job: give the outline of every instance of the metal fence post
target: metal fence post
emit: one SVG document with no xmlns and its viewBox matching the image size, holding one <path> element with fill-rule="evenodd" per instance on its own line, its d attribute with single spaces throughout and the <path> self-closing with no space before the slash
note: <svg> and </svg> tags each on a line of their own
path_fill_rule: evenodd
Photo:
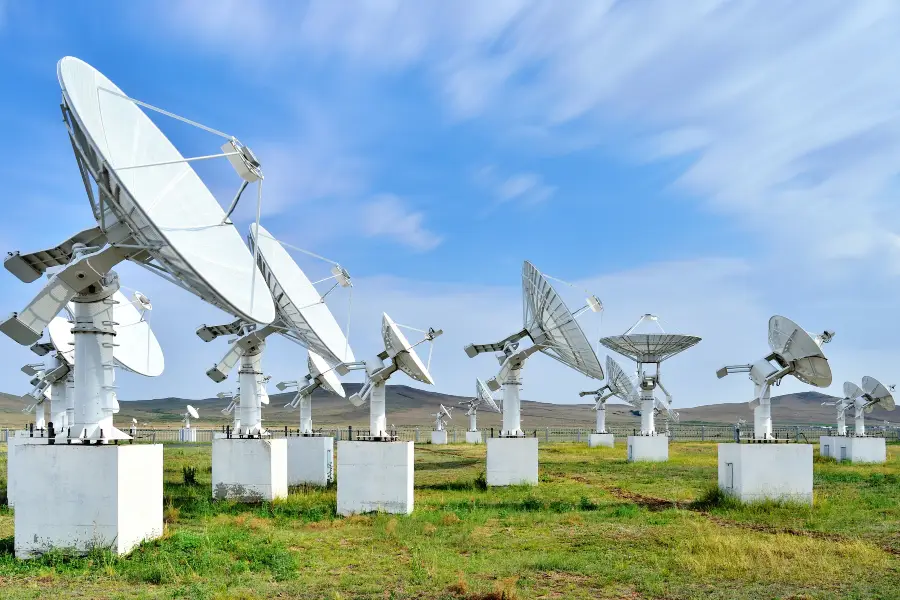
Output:
<svg viewBox="0 0 900 600">
<path fill-rule="evenodd" d="M 550 439 L 550 434 L 549 427 L 545 427 L 545 442 L 549 443 Z"/>
<path fill-rule="evenodd" d="M 415 430 L 414 439 L 415 443 L 419 443 L 420 439 L 419 427 L 416 427 Z"/>
<path fill-rule="evenodd" d="M 800 428 L 799 426 L 795 426 L 795 442 L 799 442 L 800 432 Z"/>
</svg>

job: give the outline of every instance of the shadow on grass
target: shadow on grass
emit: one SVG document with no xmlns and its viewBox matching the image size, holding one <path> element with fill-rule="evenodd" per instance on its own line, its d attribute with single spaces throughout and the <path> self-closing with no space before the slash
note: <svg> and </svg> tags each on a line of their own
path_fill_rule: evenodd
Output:
<svg viewBox="0 0 900 600">
<path fill-rule="evenodd" d="M 462 468 L 472 466 L 484 461 L 477 459 L 459 459 L 459 460 L 436 462 L 416 462 L 415 467 L 416 471 L 440 470 Z"/>
</svg>

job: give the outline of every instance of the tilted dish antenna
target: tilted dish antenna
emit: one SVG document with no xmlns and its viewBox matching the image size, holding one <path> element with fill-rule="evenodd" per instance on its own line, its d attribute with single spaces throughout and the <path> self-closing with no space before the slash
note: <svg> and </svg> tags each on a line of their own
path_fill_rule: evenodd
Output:
<svg viewBox="0 0 900 600">
<path fill-rule="evenodd" d="M 443 431 L 445 426 L 445 419 L 452 419 L 451 411 L 452 407 L 449 409 L 442 404 L 440 404 L 439 409 L 437 413 L 430 415 L 435 417 L 435 431 Z"/>
<path fill-rule="evenodd" d="M 548 278 L 529 262 L 525 260 L 522 273 L 523 293 L 523 329 L 498 342 L 489 344 L 469 344 L 463 349 L 470 358 L 484 352 L 495 352 L 501 367 L 499 374 L 488 381 L 487 385 L 494 391 L 503 388 L 503 423 L 501 437 L 523 437 L 519 391 L 521 384 L 521 372 L 527 359 L 533 354 L 540 351 L 593 379 L 604 379 L 603 370 L 594 351 L 576 320 L 578 316 L 589 310 L 595 312 L 602 311 L 602 304 L 596 296 L 590 296 L 585 306 L 574 312 L 570 311 L 564 302 L 551 285 Z M 527 338 L 532 342 L 531 346 L 519 349 L 519 341 Z"/>
<path fill-rule="evenodd" d="M 207 374 L 213 381 L 220 382 L 225 380 L 232 369 L 240 360 L 241 402 L 241 428 L 236 431 L 239 436 L 263 435 L 260 399 L 268 397 L 264 386 L 260 387 L 262 356 L 268 336 L 279 334 L 306 348 L 325 362 L 328 371 L 340 362 L 352 362 L 354 358 L 346 337 L 325 302 L 325 297 L 338 286 L 351 287 L 351 279 L 347 271 L 332 261 L 315 256 L 334 265 L 330 279 L 336 279 L 335 285 L 324 295 L 320 294 L 282 244 L 261 226 L 252 223 L 247 241 L 258 257 L 258 265 L 266 283 L 265 291 L 275 299 L 276 317 L 270 324 L 260 327 L 241 319 L 222 325 L 202 325 L 196 332 L 201 339 L 208 342 L 222 335 L 239 335 L 225 355 Z"/>
<path fill-rule="evenodd" d="M 190 428 L 190 418 L 199 419 L 199 415 L 197 410 L 191 405 L 186 405 L 186 411 L 183 415 L 184 420 L 183 422 L 186 429 Z"/>
<path fill-rule="evenodd" d="M 138 106 L 159 110 L 128 97 L 116 85 L 88 64 L 70 56 L 58 61 L 57 72 L 62 91 L 62 113 L 97 226 L 80 231 L 56 246 L 30 254 L 10 253 L 3 265 L 23 282 L 33 282 L 52 268 L 59 267 L 35 298 L 21 311 L 0 322 L 0 331 L 24 346 L 38 341 L 44 328 L 71 301 L 74 307 L 75 353 L 75 419 L 69 426 L 68 438 L 101 441 L 129 438 L 113 426 L 110 408 L 115 405 L 113 350 L 116 344 L 114 307 L 121 304 L 112 297 L 119 285 L 114 266 L 129 259 L 231 314 L 259 323 L 269 323 L 274 317 L 274 303 L 264 287 L 265 283 L 252 258 L 221 207 L 191 167 L 186 160 Z M 232 137 L 204 128 L 227 138 L 230 150 L 220 155 L 246 167 L 242 177 L 261 181 L 261 172 L 247 170 L 245 159 L 250 153 Z"/>
<path fill-rule="evenodd" d="M 469 426 L 468 431 L 472 432 L 477 431 L 477 409 L 482 406 L 493 412 L 501 413 L 501 410 L 494 399 L 491 391 L 483 380 L 476 378 L 476 393 L 473 399 L 462 401 L 459 404 L 466 407 L 466 414 L 469 418 Z"/>
<path fill-rule="evenodd" d="M 594 396 L 595 400 L 593 408 L 596 412 L 596 433 L 601 434 L 608 433 L 606 429 L 606 404 L 609 399 L 614 396 L 624 400 L 636 408 L 640 408 L 634 393 L 634 387 L 631 381 L 615 360 L 608 355 L 605 360 L 606 371 L 608 379 L 605 385 L 593 391 L 584 391 L 579 393 L 579 397 Z"/>
<path fill-rule="evenodd" d="M 771 385 L 778 385 L 785 376 L 791 375 L 803 382 L 818 387 L 827 387 L 833 382 L 830 366 L 822 350 L 822 344 L 830 342 L 835 333 L 827 330 L 821 334 L 813 335 L 802 329 L 799 325 L 783 316 L 775 315 L 769 319 L 768 339 L 771 352 L 753 364 L 724 366 L 716 372 L 720 379 L 731 373 L 747 372 L 755 387 L 755 395 L 750 405 L 754 410 L 754 439 L 761 440 L 773 439 L 771 415 Z"/>
<path fill-rule="evenodd" d="M 864 415 L 871 413 L 877 404 L 889 412 L 895 409 L 895 402 L 892 395 L 893 385 L 889 386 L 885 386 L 873 377 L 865 376 L 862 380 L 861 394 L 854 397 L 853 402 L 855 410 L 855 436 L 864 436 L 865 432 Z"/>
<path fill-rule="evenodd" d="M 344 389 L 332 366 L 322 357 L 310 350 L 308 354 L 308 374 L 300 381 L 290 381 L 278 383 L 276 387 L 281 391 L 294 387 L 298 389 L 297 393 L 291 401 L 284 407 L 292 409 L 300 407 L 300 435 L 313 435 L 312 420 L 312 408 L 311 403 L 312 393 L 320 387 L 343 398 L 347 397 Z"/>
<path fill-rule="evenodd" d="M 667 425 L 669 419 L 677 420 L 677 414 L 672 409 L 672 396 L 663 385 L 661 379 L 661 362 L 699 343 L 702 339 L 696 336 L 665 333 L 656 315 L 645 314 L 630 328 L 623 335 L 600 338 L 600 343 L 612 350 L 635 361 L 637 365 L 641 419 L 641 435 L 656 435 L 654 418 L 656 411 L 664 411 L 667 416 Z M 660 332 L 648 333 L 634 333 L 642 325 L 655 325 Z M 654 391 L 658 386 L 665 395 L 665 401 L 655 398 Z M 654 367 L 653 371 L 645 370 L 650 364 Z"/>
<path fill-rule="evenodd" d="M 370 440 L 389 441 L 393 439 L 387 430 L 386 417 L 386 382 L 396 371 L 401 371 L 414 380 L 431 385 L 435 384 L 429 371 L 434 339 L 443 334 L 443 330 L 431 328 L 424 330 L 408 327 L 406 328 L 422 333 L 424 337 L 414 344 L 410 344 L 398 325 L 384 312 L 381 331 L 385 349 L 374 357 L 365 361 L 340 363 L 336 368 L 339 374 L 345 375 L 352 370 L 366 370 L 366 381 L 358 392 L 349 397 L 350 402 L 358 407 L 369 401 L 370 409 Z M 423 363 L 415 351 L 415 347 L 426 342 L 430 344 L 428 364 Z"/>
</svg>

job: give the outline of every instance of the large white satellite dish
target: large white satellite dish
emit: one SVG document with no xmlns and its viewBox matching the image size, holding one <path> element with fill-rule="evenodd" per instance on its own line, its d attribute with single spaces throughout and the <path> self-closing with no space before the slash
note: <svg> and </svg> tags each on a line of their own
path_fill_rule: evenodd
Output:
<svg viewBox="0 0 900 600">
<path fill-rule="evenodd" d="M 484 352 L 495 352 L 501 367 L 499 374 L 486 382 L 492 391 L 503 388 L 503 422 L 501 437 L 519 437 L 524 435 L 521 425 L 521 413 L 519 391 L 521 384 L 521 372 L 527 359 L 536 352 L 541 352 L 592 378 L 603 379 L 603 371 L 594 351 L 576 320 L 578 316 L 588 310 L 602 311 L 602 304 L 596 296 L 589 296 L 586 306 L 572 313 L 546 277 L 532 263 L 524 261 L 522 275 L 524 316 L 523 329 L 496 343 L 484 344 L 469 344 L 463 349 L 470 358 Z M 525 338 L 531 339 L 532 345 L 519 350 L 519 341 Z"/>
<path fill-rule="evenodd" d="M 390 376 L 398 371 L 402 371 L 412 378 L 425 383 L 433 384 L 433 379 L 429 372 L 429 366 L 422 362 L 415 353 L 415 347 L 425 342 L 431 342 L 443 333 L 440 329 L 416 330 L 424 334 L 424 338 L 415 344 L 410 344 L 395 322 L 384 312 L 381 329 L 385 350 L 368 360 L 337 365 L 336 370 L 343 375 L 352 370 L 366 370 L 366 381 L 359 391 L 348 398 L 354 406 L 360 406 L 368 401 L 370 405 L 370 425 L 369 438 L 374 441 L 393 441 L 393 436 L 388 432 L 386 420 L 386 396 L 385 385 Z"/>
<path fill-rule="evenodd" d="M 630 358 L 636 362 L 640 391 L 641 435 L 652 435 L 656 433 L 654 415 L 659 410 L 663 410 L 668 420 L 677 420 L 677 414 L 672 409 L 672 396 L 663 385 L 661 379 L 661 362 L 699 343 L 702 339 L 696 336 L 665 333 L 657 317 L 651 314 L 645 314 L 627 331 L 622 335 L 600 338 L 600 343 L 612 350 Z M 643 325 L 655 325 L 660 332 L 646 333 L 634 332 Z M 654 391 L 658 387 L 665 393 L 666 401 L 655 398 Z M 655 367 L 652 372 L 645 370 L 648 365 Z"/>
<path fill-rule="evenodd" d="M 332 369 L 337 363 L 354 359 L 348 342 L 321 295 L 280 242 L 263 227 L 251 224 L 248 238 L 249 246 L 258 252 L 259 267 L 266 282 L 265 291 L 274 298 L 277 316 L 271 324 L 259 327 L 240 319 L 224 325 L 204 325 L 197 329 L 197 335 L 206 342 L 223 335 L 238 335 L 226 354 L 216 365 L 207 371 L 207 375 L 216 382 L 224 381 L 237 363 L 241 363 L 241 377 L 248 380 L 241 383 L 241 426 L 236 432 L 237 436 L 262 434 L 260 402 L 267 403 L 268 395 L 260 384 L 262 356 L 269 336 L 279 334 L 309 349 L 311 361 L 324 364 L 317 371 L 327 376 L 322 381 L 336 383 L 335 389 L 341 387 Z M 298 392 L 297 401 L 301 407 L 301 421 L 311 425 L 311 409 L 308 405 L 310 399 Z M 343 268 L 336 268 L 332 272 L 337 285 L 351 287 L 349 275 Z M 302 389 L 308 384 L 295 383 Z M 250 379 L 250 373 L 255 373 L 257 377 Z"/>
<path fill-rule="evenodd" d="M 488 408 L 491 412 L 501 413 L 501 410 L 494 399 L 491 391 L 485 382 L 480 379 L 476 379 L 476 390 L 475 397 L 469 400 L 461 401 L 459 404 L 467 408 L 466 414 L 469 418 L 469 426 L 468 431 L 473 432 L 477 431 L 477 411 L 479 407 L 484 406 Z"/>
<path fill-rule="evenodd" d="M 335 373 L 334 367 L 330 366 L 325 359 L 310 350 L 307 363 L 308 373 L 302 380 L 282 382 L 276 385 L 281 392 L 290 387 L 295 387 L 299 390 L 292 400 L 284 407 L 292 409 L 300 407 L 300 435 L 314 435 L 312 424 L 312 406 L 311 401 L 313 392 L 320 387 L 341 397 L 346 396 L 343 386 Z"/>
<path fill-rule="evenodd" d="M 58 266 L 42 289 L 23 310 L 0 322 L 0 331 L 24 346 L 38 342 L 44 328 L 71 302 L 75 322 L 83 329 L 75 339 L 74 423 L 68 423 L 68 437 L 102 442 L 130 437 L 113 426 L 111 415 L 117 411 L 114 368 L 117 363 L 138 373 L 159 373 L 163 362 L 148 327 L 124 318 L 135 329 L 121 334 L 131 340 L 114 356 L 117 317 L 128 317 L 130 302 L 117 302 L 113 297 L 119 286 L 114 266 L 129 259 L 233 315 L 258 323 L 270 323 L 276 314 L 274 304 L 253 258 L 221 207 L 190 166 L 190 160 L 227 156 L 245 182 L 262 177 L 257 165 L 248 170 L 253 155 L 235 139 L 215 131 L 229 140 L 223 154 L 186 160 L 139 107 L 155 108 L 127 97 L 116 85 L 88 64 L 68 56 L 57 63 L 64 120 L 97 226 L 80 231 L 53 247 L 28 254 L 10 253 L 3 266 L 21 280 L 30 283 Z"/>
<path fill-rule="evenodd" d="M 754 399 L 749 403 L 754 410 L 754 439 L 766 440 L 772 438 L 771 403 L 771 386 L 779 384 L 784 377 L 792 375 L 805 383 L 819 387 L 826 387 L 831 384 L 832 378 L 830 366 L 822 350 L 822 344 L 830 342 L 835 334 L 830 330 L 814 336 L 789 319 L 776 315 L 770 318 L 768 328 L 768 338 L 770 353 L 753 364 L 724 366 L 717 371 L 717 377 L 722 378 L 731 373 L 746 372 L 754 383 L 755 389 Z"/>
</svg>

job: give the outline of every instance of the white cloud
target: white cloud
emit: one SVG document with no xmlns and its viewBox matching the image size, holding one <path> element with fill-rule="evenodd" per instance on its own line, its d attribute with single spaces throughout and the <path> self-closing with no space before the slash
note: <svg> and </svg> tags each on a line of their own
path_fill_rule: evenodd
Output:
<svg viewBox="0 0 900 600">
<path fill-rule="evenodd" d="M 370 237 L 385 237 L 396 243 L 420 252 L 431 250 L 441 244 L 443 238 L 425 227 L 423 214 L 409 209 L 402 199 L 394 195 L 388 194 L 380 194 L 362 206 L 360 213 L 360 225 L 363 235 Z"/>
<path fill-rule="evenodd" d="M 530 172 L 522 172 L 506 176 L 501 174 L 496 166 L 490 165 L 481 168 L 476 172 L 475 179 L 476 184 L 488 191 L 492 196 L 496 204 L 502 204 L 514 201 L 529 206 L 539 204 L 551 198 L 556 193 L 556 188 L 545 183 L 539 174 Z"/>
</svg>

